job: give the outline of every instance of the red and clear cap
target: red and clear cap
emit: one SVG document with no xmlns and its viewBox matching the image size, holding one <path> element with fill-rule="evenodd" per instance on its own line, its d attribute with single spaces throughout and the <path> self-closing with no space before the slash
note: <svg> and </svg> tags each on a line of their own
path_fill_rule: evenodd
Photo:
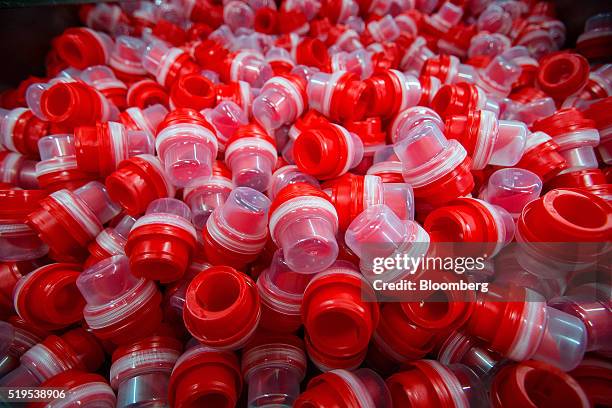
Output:
<svg viewBox="0 0 612 408">
<path fill-rule="evenodd" d="M 243 109 L 235 103 L 231 101 L 222 101 L 213 109 L 204 109 L 201 113 L 213 126 L 218 133 L 222 135 L 223 139 L 219 141 L 225 143 L 236 131 L 239 127 L 248 124 L 248 118 Z"/>
<path fill-rule="evenodd" d="M 513 166 L 519 162 L 524 152 L 529 131 L 523 122 L 515 121 L 500 120 L 498 126 L 498 136 L 494 145 L 492 155 L 489 164 L 500 166 Z"/>
<path fill-rule="evenodd" d="M 93 308 L 103 306 L 113 302 L 138 286 L 142 281 L 130 272 L 129 262 L 129 258 L 124 255 L 117 255 L 99 262 L 82 272 L 76 280 L 76 284 L 79 290 L 85 299 L 89 308 Z"/>
<path fill-rule="evenodd" d="M 114 47 L 111 54 L 110 62 L 112 66 L 127 73 L 139 74 L 143 71 L 142 58 L 146 44 L 145 42 L 138 38 L 127 36 L 120 36 L 116 38 Z"/>
<path fill-rule="evenodd" d="M 239 28 L 248 28 L 253 27 L 255 17 L 255 13 L 251 7 L 245 2 L 233 0 L 228 1 L 224 0 L 223 17 L 224 22 L 231 30 L 235 31 Z"/>
<path fill-rule="evenodd" d="M 128 235 L 137 219 L 129 215 L 125 215 L 114 228 L 114 232 L 120 236 L 127 239 Z"/>
<path fill-rule="evenodd" d="M 542 190 L 542 180 L 535 174 L 527 170 L 519 168 L 506 168 L 495 171 L 489 178 L 488 183 L 481 196 L 484 200 L 490 203 L 503 208 L 513 215 L 519 215 L 526 204 L 538 198 Z"/>
<path fill-rule="evenodd" d="M 413 220 L 415 208 L 413 188 L 407 183 L 383 183 L 383 188 L 384 204 L 391 208 L 394 213 L 402 220 Z"/>
<path fill-rule="evenodd" d="M 101 90 L 110 85 L 117 87 L 127 88 L 124 83 L 117 79 L 112 69 L 105 65 L 98 65 L 89 67 L 82 71 L 80 79 L 84 82 L 99 90 Z"/>
<path fill-rule="evenodd" d="M 38 145 L 41 161 L 62 157 L 71 156 L 75 156 L 74 136 L 70 134 L 56 134 L 43 137 L 38 141 Z"/>
<path fill-rule="evenodd" d="M 512 48 L 505 53 L 494 58 L 480 73 L 480 74 L 484 81 L 491 84 L 495 84 L 495 88 L 505 92 L 507 90 L 509 91 L 520 76 L 522 71 L 520 67 L 510 59 L 506 57 L 506 53 L 512 50 Z"/>
<path fill-rule="evenodd" d="M 267 228 L 268 212 L 271 202 L 263 193 L 248 187 L 236 187 L 230 194 L 223 206 L 215 211 L 221 211 L 221 216 L 228 226 L 250 235 L 261 235 Z"/>
<path fill-rule="evenodd" d="M 548 317 L 546 327 L 540 344 L 532 358 L 535 360 L 542 361 L 557 367 L 565 371 L 570 371 L 577 367 L 583 359 L 587 344 L 587 332 L 583 322 L 577 317 L 551 307 L 547 307 L 547 313 Z"/>
<path fill-rule="evenodd" d="M 511 41 L 505 34 L 496 33 L 480 32 L 471 39 L 470 45 L 468 51 L 468 57 L 471 58 L 481 56 L 495 57 L 501 54 L 511 46 Z"/>
<path fill-rule="evenodd" d="M 154 75 L 158 74 L 160 70 L 164 60 L 171 49 L 166 43 L 162 41 L 157 40 L 148 44 L 143 52 L 142 59 L 142 65 L 146 71 Z"/>
<path fill-rule="evenodd" d="M 333 370 L 331 372 L 341 377 L 346 381 L 359 402 L 359 406 L 363 408 L 391 408 L 393 404 L 391 399 L 391 395 L 383 379 L 379 374 L 372 370 L 367 368 L 362 368 L 352 372 L 344 370 Z"/>
<path fill-rule="evenodd" d="M 155 152 L 155 142 L 152 136 L 148 133 L 144 131 L 126 131 L 127 140 L 128 156 L 130 157 L 138 155 L 145 154 L 153 155 Z"/>
<path fill-rule="evenodd" d="M 191 212 L 188 205 L 181 201 L 177 199 L 171 198 L 162 198 L 154 200 L 150 203 L 146 210 L 146 214 L 167 214 L 176 216 L 184 219 L 190 221 L 191 219 Z"/>
<path fill-rule="evenodd" d="M 406 225 L 387 205 L 379 204 L 367 208 L 362 212 L 352 221 L 347 229 L 345 236 L 345 243 L 361 260 L 367 263 L 378 257 L 388 257 L 405 244 L 409 237 L 409 233 Z"/>
<path fill-rule="evenodd" d="M 74 194 L 79 197 L 82 202 L 96 215 L 101 224 L 105 224 L 121 212 L 121 207 L 111 200 L 104 185 L 96 181 L 92 181 L 79 188 L 74 190 Z"/>
<path fill-rule="evenodd" d="M 400 112 L 393 121 L 390 128 L 391 138 L 394 143 L 395 143 L 401 140 L 411 132 L 414 128 L 427 121 L 434 123 L 440 130 L 444 130 L 444 122 L 436 111 L 430 108 L 421 106 L 414 106 Z"/>
<path fill-rule="evenodd" d="M 397 156 L 405 167 L 410 169 L 419 167 L 425 164 L 444 151 L 450 144 L 438 126 L 433 122 L 429 121 L 425 121 L 412 129 L 394 146 L 394 150 Z"/>
</svg>

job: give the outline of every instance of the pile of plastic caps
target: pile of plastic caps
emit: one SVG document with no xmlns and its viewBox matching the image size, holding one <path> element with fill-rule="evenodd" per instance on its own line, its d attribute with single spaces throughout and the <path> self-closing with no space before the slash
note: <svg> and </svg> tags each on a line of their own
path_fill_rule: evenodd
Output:
<svg viewBox="0 0 612 408">
<path fill-rule="evenodd" d="M 511 407 L 584 407 L 612 405 L 612 311 L 610 303 L 612 215 L 612 65 L 601 64 L 612 56 L 612 13 L 590 17 L 575 49 L 562 51 L 566 31 L 551 2 L 531 0 L 285 0 L 278 4 L 271 0 L 180 0 L 86 5 L 78 10 L 84 27 L 70 27 L 52 40 L 44 78 L 30 77 L 0 96 L 0 260 L 0 387 L 62 388 L 69 393 L 53 402 L 32 402 L 29 407 L 300 407 L 304 408 Z M 429 290 L 419 299 L 392 301 L 382 297 L 372 283 L 383 275 L 386 284 L 432 277 L 452 283 L 462 278 L 453 272 L 393 269 L 380 276 L 373 270 L 378 259 L 404 255 L 419 258 L 442 250 L 441 242 L 473 244 L 487 257 L 488 268 L 462 277 L 488 284 L 488 291 Z M 573 251 L 552 244 L 583 243 Z"/>
</svg>

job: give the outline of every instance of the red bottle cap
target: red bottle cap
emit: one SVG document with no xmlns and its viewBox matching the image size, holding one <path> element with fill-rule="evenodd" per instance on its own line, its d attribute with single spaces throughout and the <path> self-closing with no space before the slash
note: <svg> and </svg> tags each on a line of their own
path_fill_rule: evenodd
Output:
<svg viewBox="0 0 612 408">
<path fill-rule="evenodd" d="M 568 108 L 559 110 L 549 117 L 537 120 L 532 126 L 532 131 L 542 131 L 554 138 L 557 136 L 576 131 L 588 129 L 596 129 L 595 122 L 585 117 L 581 112 L 574 108 Z"/>
<path fill-rule="evenodd" d="M 442 118 L 455 114 L 466 115 L 473 110 L 479 109 L 483 98 L 482 92 L 475 85 L 466 83 L 461 83 L 453 85 L 443 85 L 435 95 L 431 103 L 431 107 L 439 113 Z"/>
<path fill-rule="evenodd" d="M 190 220 L 173 214 L 168 214 L 149 210 L 146 215 L 138 219 L 130 231 L 125 247 L 125 253 L 130 259 L 130 267 L 132 274 L 138 277 L 143 277 L 163 283 L 173 282 L 181 278 L 189 265 L 191 256 L 195 249 L 197 237 L 195 229 Z M 181 204 L 187 211 L 187 215 L 190 216 L 187 205 L 180 201 L 172 199 L 167 199 Z M 151 205 L 154 206 L 157 200 Z"/>
<path fill-rule="evenodd" d="M 260 32 L 266 34 L 277 34 L 279 29 L 279 15 L 278 11 L 269 7 L 263 7 L 258 9 L 255 13 L 255 17 L 254 26 L 255 31 Z"/>
<path fill-rule="evenodd" d="M 90 66 L 103 65 L 107 62 L 112 44 L 112 40 L 105 34 L 97 32 L 88 28 L 81 27 L 79 28 L 69 28 L 60 36 L 55 40 L 54 45 L 58 52 L 60 58 L 66 62 L 71 66 L 78 69 L 84 69 Z"/>
<path fill-rule="evenodd" d="M 115 406 L 116 402 L 115 394 L 108 384 L 106 379 L 101 375 L 90 373 L 77 369 L 70 369 L 54 376 L 43 382 L 39 387 L 52 388 L 59 388 L 66 389 L 66 395 L 51 401 L 60 401 L 67 404 L 80 404 L 84 405 L 93 403 L 97 404 L 101 407 L 110 407 Z M 50 401 L 44 402 L 32 402 L 28 404 L 28 408 L 45 408 Z"/>
<path fill-rule="evenodd" d="M 537 78 L 537 83 L 540 88 L 556 100 L 561 101 L 567 97 L 574 94 L 583 88 L 587 83 L 589 75 L 589 64 L 585 57 L 578 54 L 563 52 L 544 57 L 540 62 Z"/>
<path fill-rule="evenodd" d="M 521 160 L 517 163 L 516 167 L 526 169 L 534 173 L 540 177 L 545 184 L 554 177 L 569 166 L 566 161 L 559 153 L 559 146 L 549 137 L 542 138 L 542 141 L 531 141 L 536 133 L 532 133 L 527 142 L 528 144 Z M 546 135 L 540 131 L 539 134 Z"/>
<path fill-rule="evenodd" d="M 13 296 L 15 308 L 19 316 L 27 322 L 44 330 L 57 330 L 68 326 L 81 320 L 85 302 L 76 285 L 76 279 L 82 270 L 79 265 L 58 263 L 44 266 L 22 277 L 15 287 Z"/>
<path fill-rule="evenodd" d="M 183 314 L 185 325 L 189 332 L 202 343 L 217 348 L 232 349 L 239 348 L 247 342 L 254 332 L 258 325 L 261 313 L 259 294 L 254 281 L 246 275 L 228 266 L 213 266 L 197 276 L 192 280 L 187 289 Z"/>
<path fill-rule="evenodd" d="M 181 77 L 175 82 L 170 91 L 170 106 L 172 109 L 181 108 L 191 108 L 200 111 L 204 109 L 214 107 L 216 96 L 213 83 L 209 80 L 199 74 L 190 74 Z"/>
<path fill-rule="evenodd" d="M 442 205 L 456 198 L 470 194 L 474 187 L 474 182 L 473 177 L 470 171 L 471 167 L 471 158 L 467 156 L 458 166 L 441 178 L 429 184 L 413 189 L 414 195 L 418 202 L 420 200 L 435 207 Z"/>
<path fill-rule="evenodd" d="M 587 396 L 578 383 L 566 373 L 548 364 L 536 361 L 529 361 L 518 364 L 514 364 L 503 368 L 494 378 L 490 395 L 492 407 L 496 408 L 525 407 L 540 407 L 569 406 L 579 408 L 587 408 L 591 406 Z M 554 392 L 544 393 L 540 391 L 545 389 L 554 390 Z"/>
<path fill-rule="evenodd" d="M 3 223 L 19 223 L 24 222 L 28 214 L 40 208 L 40 202 L 49 194 L 43 190 L 26 190 L 14 189 L 8 190 L 0 189 L 0 200 L 3 204 L 0 208 L 0 221 Z"/>
<path fill-rule="evenodd" d="M 590 187 L 607 184 L 603 172 L 599 169 L 584 169 L 565 173 L 558 175 L 554 178 L 546 183 L 546 186 L 549 190 L 561 188 L 567 188 L 586 189 Z"/>
<path fill-rule="evenodd" d="M 442 207 L 435 209 L 427 215 L 423 226 L 434 242 L 450 243 L 455 242 L 464 242 L 481 243 L 477 249 L 474 245 L 465 251 L 470 252 L 474 251 L 478 256 L 490 256 L 499 251 L 498 246 L 505 244 L 505 231 L 500 231 L 500 222 L 497 218 L 497 212 L 486 202 L 469 198 L 458 198 Z"/>
<path fill-rule="evenodd" d="M 11 315 L 15 313 L 14 308 L 13 295 L 14 287 L 21 277 L 34 270 L 37 266 L 35 262 L 31 261 L 7 261 L 0 263 L 0 319 L 5 320 Z"/>
<path fill-rule="evenodd" d="M 349 408 L 353 407 L 368 408 L 391 408 L 392 404 L 390 394 L 383 380 L 376 372 L 364 368 L 352 372 L 342 369 L 335 370 L 319 375 L 310 381 L 307 388 L 295 402 L 294 408 L 321 408 L 328 407 Z"/>
<path fill-rule="evenodd" d="M 386 382 L 390 390 L 395 407 L 432 408 L 439 408 L 469 406 L 470 403 L 460 381 L 451 370 L 434 360 L 422 360 L 407 364 L 406 369 L 391 376 Z"/>
<path fill-rule="evenodd" d="M 62 205 L 54 197 L 50 196 L 40 201 L 41 208 L 30 213 L 27 217 L 26 222 L 33 230 L 37 232 L 42 241 L 46 243 L 49 247 L 49 255 L 54 259 L 63 262 L 79 262 L 85 259 L 87 255 L 86 246 L 99 232 L 95 226 L 95 231 L 89 231 Z M 52 194 L 60 194 L 62 198 L 68 193 L 67 190 L 61 190 Z"/>
<path fill-rule="evenodd" d="M 163 18 L 161 18 L 155 25 L 152 30 L 152 34 L 156 37 L 161 39 L 175 46 L 181 46 L 187 41 L 187 36 L 185 30 L 173 23 Z"/>
<path fill-rule="evenodd" d="M 610 239 L 612 232 L 612 207 L 604 200 L 590 193 L 574 189 L 557 189 L 549 192 L 542 197 L 528 204 L 523 211 L 519 219 L 517 227 L 522 238 L 529 242 L 604 242 Z"/>
<path fill-rule="evenodd" d="M 93 125 L 98 121 L 107 120 L 109 116 L 109 104 L 101 94 L 93 88 L 81 82 L 59 82 L 50 87 L 42 93 L 40 102 L 43 114 L 52 122 L 58 123 L 64 126 L 73 127 L 87 125 Z"/>
<path fill-rule="evenodd" d="M 346 173 L 352 167 L 356 148 L 351 135 L 347 130 L 337 125 L 323 125 L 307 129 L 301 132 L 295 141 L 293 148 L 293 152 L 295 163 L 302 172 L 314 176 L 319 179 L 332 179 Z"/>
<path fill-rule="evenodd" d="M 602 357 L 593 356 L 584 359 L 578 367 L 569 373 L 580 385 L 591 402 L 593 406 L 604 405 L 612 399 L 612 389 L 608 386 L 612 380 L 612 363 L 606 360 Z"/>
<path fill-rule="evenodd" d="M 278 33 L 283 34 L 288 34 L 293 32 L 297 32 L 308 31 L 309 25 L 307 18 L 304 13 L 298 10 L 293 10 L 287 11 L 282 9 L 278 14 L 277 22 L 278 28 Z M 256 19 L 255 25 L 257 25 L 257 14 Z"/>
<path fill-rule="evenodd" d="M 40 138 L 49 134 L 49 123 L 38 118 L 29 109 L 18 107 L 7 113 L 1 131 L 0 141 L 2 138 L 4 146 L 9 150 L 17 152 L 29 157 L 37 158 L 39 156 L 38 141 Z"/>
<path fill-rule="evenodd" d="M 378 323 L 379 317 L 378 303 L 368 301 L 376 298 L 373 291 L 361 275 L 348 265 L 335 264 L 324 272 L 317 275 L 309 284 L 305 291 L 302 306 L 302 319 L 308 335 L 307 342 L 310 356 L 314 350 L 318 366 L 338 368 L 331 364 L 348 363 L 347 368 L 354 368 L 352 357 L 356 355 L 363 359 L 368 344 Z M 361 362 L 356 360 L 357 365 Z"/>
<path fill-rule="evenodd" d="M 169 387 L 169 401 L 171 406 L 178 408 L 185 408 L 199 406 L 203 407 L 214 406 L 231 407 L 236 406 L 242 387 L 242 377 L 238 358 L 233 352 L 216 350 L 202 345 L 198 345 L 188 350 L 178 359 L 171 376 Z"/>
<path fill-rule="evenodd" d="M 112 200 L 118 203 L 129 215 L 138 215 L 143 213 L 151 202 L 158 198 L 173 197 L 175 193 L 174 187 L 167 180 L 161 164 L 158 158 L 150 155 L 139 155 L 124 161 L 119 164 L 117 170 L 107 177 L 105 183 L 108 189 L 108 193 Z"/>
<path fill-rule="evenodd" d="M 94 126 L 80 126 L 74 129 L 74 142 L 77 163 L 81 171 L 107 176 L 116 168 L 114 146 L 122 146 L 125 130 L 122 125 L 114 122 L 107 122 L 105 123 L 98 123 Z"/>
<path fill-rule="evenodd" d="M 419 302 L 406 302 L 401 304 L 402 310 L 407 318 L 414 324 L 425 329 L 433 331 L 439 330 L 445 332 L 458 328 L 463 326 L 473 311 L 475 300 L 475 293 L 470 291 L 465 292 L 450 290 L 440 290 L 431 294 Z M 435 277 L 437 282 L 446 282 L 451 283 L 460 281 L 460 277 L 454 273 L 445 273 Z"/>
<path fill-rule="evenodd" d="M 297 64 L 300 65 L 313 66 L 318 68 L 323 71 L 329 71 L 331 60 L 326 46 L 321 40 L 314 38 L 305 38 L 297 44 L 295 51 L 295 59 Z"/>
<path fill-rule="evenodd" d="M 76 328 L 65 333 L 60 336 L 51 335 L 44 339 L 41 344 L 46 347 L 59 360 L 68 368 L 75 368 L 91 372 L 97 371 L 104 361 L 104 352 L 99 343 L 93 335 L 80 328 Z"/>
<path fill-rule="evenodd" d="M 164 87 L 153 80 L 149 79 L 145 79 L 134 83 L 129 87 L 127 95 L 127 106 L 137 107 L 142 109 L 157 104 L 168 106 L 169 102 L 169 97 Z"/>
</svg>

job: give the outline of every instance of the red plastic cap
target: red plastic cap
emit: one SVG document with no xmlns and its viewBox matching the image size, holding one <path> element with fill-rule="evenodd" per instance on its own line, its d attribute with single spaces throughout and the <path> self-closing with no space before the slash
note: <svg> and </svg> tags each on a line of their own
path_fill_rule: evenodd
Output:
<svg viewBox="0 0 612 408">
<path fill-rule="evenodd" d="M 137 107 L 142 109 L 157 104 L 168 106 L 169 102 L 169 97 L 164 87 L 153 80 L 149 79 L 143 80 L 133 84 L 129 87 L 127 95 L 127 102 L 128 106 Z"/>
<path fill-rule="evenodd" d="M 60 336 L 51 335 L 46 338 L 42 343 L 59 358 L 63 359 L 65 364 L 71 368 L 76 368 L 91 372 L 97 371 L 104 361 L 104 352 L 100 344 L 94 336 L 81 328 L 77 328 L 69 331 Z"/>
<path fill-rule="evenodd" d="M 608 242 L 612 236 L 612 206 L 601 198 L 590 193 L 575 189 L 557 189 L 549 192 L 542 197 L 529 203 L 524 209 L 518 221 L 517 228 L 523 240 L 530 242 Z"/>
<path fill-rule="evenodd" d="M 405 370 L 395 374 L 388 378 L 386 382 L 390 390 L 395 408 L 409 407 L 414 408 L 437 408 L 456 407 L 455 397 L 466 399 L 464 395 L 456 395 L 457 391 L 453 388 L 459 384 L 453 374 L 445 367 L 435 361 L 427 360 L 413 362 L 408 364 Z M 456 383 L 450 383 L 450 379 L 455 379 Z"/>
<path fill-rule="evenodd" d="M 582 55 L 564 52 L 560 52 L 543 58 L 540 64 L 536 80 L 539 87 L 547 93 L 557 101 L 562 101 L 567 97 L 579 91 L 586 85 L 589 75 L 589 63 Z"/>
<path fill-rule="evenodd" d="M 432 108 L 443 118 L 455 114 L 467 115 L 471 110 L 477 109 L 478 105 L 479 94 L 478 89 L 474 85 L 466 83 L 461 83 L 454 85 L 443 85 L 434 97 L 431 103 Z"/>
<path fill-rule="evenodd" d="M 340 128 L 335 125 L 323 125 L 308 129 L 301 132 L 295 141 L 293 148 L 293 154 L 295 162 L 299 169 L 301 171 L 321 179 L 331 179 L 339 176 L 345 173 L 352 160 L 349 144 L 350 142 Z"/>
<path fill-rule="evenodd" d="M 111 50 L 105 50 L 105 44 L 100 41 L 99 35 L 92 30 L 87 28 L 69 28 L 59 37 L 55 40 L 54 45 L 61 59 L 73 67 L 79 69 L 84 69 L 90 66 L 101 65 L 105 64 L 107 60 L 107 52 Z"/>
<path fill-rule="evenodd" d="M 369 342 L 378 323 L 379 317 L 378 303 L 367 301 L 374 299 L 374 293 L 370 293 L 371 297 L 363 295 L 362 291 L 367 294 L 369 288 L 359 273 L 349 268 L 338 265 L 332 267 L 311 281 L 305 291 L 302 306 L 302 318 L 308 337 L 309 353 L 312 357 L 312 351 L 316 352 L 320 365 L 333 367 L 338 369 L 336 358 L 344 359 L 364 353 L 363 358 Z M 319 359 L 327 356 L 331 357 L 330 365 L 327 361 Z M 331 364 L 336 363 L 336 367 Z"/>
<path fill-rule="evenodd" d="M 59 263 L 44 266 L 25 276 L 17 283 L 14 295 L 15 311 L 28 323 L 45 330 L 55 330 L 63 328 L 82 320 L 85 302 L 76 285 L 76 279 L 82 271 L 80 265 Z"/>
<path fill-rule="evenodd" d="M 296 63 L 300 65 L 313 66 L 318 68 L 322 71 L 329 71 L 331 60 L 326 46 L 321 40 L 310 38 L 305 38 L 297 45 L 295 53 Z"/>
<path fill-rule="evenodd" d="M 587 189 L 591 187 L 604 185 L 607 184 L 606 179 L 603 173 L 600 169 L 587 169 L 569 172 L 558 175 L 554 178 L 546 183 L 546 188 L 550 190 L 560 188 L 568 188 Z"/>
<path fill-rule="evenodd" d="M 174 188 L 166 182 L 161 164 L 157 158 L 149 155 L 142 155 L 133 157 L 120 163 L 116 171 L 107 177 L 105 182 L 109 195 L 113 201 L 117 202 L 129 215 L 138 215 L 144 213 L 148 205 L 155 199 L 174 196 Z"/>
<path fill-rule="evenodd" d="M 104 119 L 103 105 L 104 101 L 102 96 L 93 88 L 81 82 L 72 82 L 68 83 L 60 82 L 53 85 L 41 94 L 41 110 L 50 122 L 58 123 L 64 126 L 73 127 L 87 125 L 94 125 L 96 121 Z"/>
<path fill-rule="evenodd" d="M 162 18 L 157 22 L 153 28 L 152 33 L 155 37 L 159 38 L 175 46 L 182 46 L 186 42 L 187 36 L 185 30 L 169 21 Z"/>
<path fill-rule="evenodd" d="M 192 335 L 202 343 L 215 348 L 239 348 L 247 342 L 257 327 L 261 313 L 261 308 L 259 294 L 254 281 L 250 277 L 227 266 L 214 266 L 199 274 L 192 280 L 187 289 L 183 314 L 186 327 Z"/>
<path fill-rule="evenodd" d="M 279 13 L 275 10 L 271 8 L 267 7 L 263 7 L 256 10 L 255 16 L 254 27 L 255 31 L 260 32 L 266 34 L 277 34 L 279 27 Z"/>
<path fill-rule="evenodd" d="M 505 367 L 496 375 L 491 388 L 491 405 L 495 408 L 528 407 L 565 407 L 587 408 L 591 405 L 584 391 L 576 381 L 564 372 L 548 364 L 536 361 L 529 361 Z M 543 392 L 543 390 L 550 390 L 550 392 Z"/>
<path fill-rule="evenodd" d="M 196 346 L 186 351 L 177 361 L 170 378 L 169 391 L 169 404 L 176 408 L 209 407 L 219 407 L 228 408 L 235 407 L 241 392 L 242 384 L 242 377 L 238 358 L 233 352 L 216 350 L 203 346 Z"/>
<path fill-rule="evenodd" d="M 177 81 L 173 85 L 170 92 L 170 103 L 172 108 L 190 108 L 199 111 L 204 109 L 214 107 L 216 96 L 213 83 L 208 79 L 198 74 L 190 74 L 182 77 Z"/>
</svg>

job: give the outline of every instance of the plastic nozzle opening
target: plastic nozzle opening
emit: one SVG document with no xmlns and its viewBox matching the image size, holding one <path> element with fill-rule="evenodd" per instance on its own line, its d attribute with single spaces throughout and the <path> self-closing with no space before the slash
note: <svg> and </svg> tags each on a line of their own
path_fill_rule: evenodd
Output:
<svg viewBox="0 0 612 408">
<path fill-rule="evenodd" d="M 142 64 L 146 71 L 153 75 L 157 75 L 161 67 L 163 61 L 170 49 L 164 42 L 160 41 L 154 41 L 147 45 L 143 53 L 142 60 Z"/>
<path fill-rule="evenodd" d="M 81 273 L 77 279 L 76 283 L 79 290 L 85 299 L 89 307 L 103 306 L 122 296 L 126 293 L 134 288 L 139 284 L 140 280 L 133 275 L 130 271 L 129 264 L 129 258 L 123 255 L 119 255 L 106 259 L 95 264 Z"/>
</svg>

